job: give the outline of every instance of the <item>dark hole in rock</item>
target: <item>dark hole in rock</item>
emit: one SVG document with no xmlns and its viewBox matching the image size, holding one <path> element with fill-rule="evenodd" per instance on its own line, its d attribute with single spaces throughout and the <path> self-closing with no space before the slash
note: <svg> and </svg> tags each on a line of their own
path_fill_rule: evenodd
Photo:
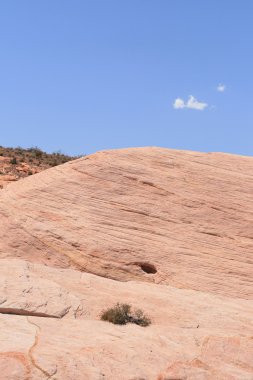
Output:
<svg viewBox="0 0 253 380">
<path fill-rule="evenodd" d="M 147 263 L 140 263 L 139 265 L 142 270 L 146 273 L 149 274 L 153 274 L 157 273 L 157 271 L 154 265 Z"/>
</svg>

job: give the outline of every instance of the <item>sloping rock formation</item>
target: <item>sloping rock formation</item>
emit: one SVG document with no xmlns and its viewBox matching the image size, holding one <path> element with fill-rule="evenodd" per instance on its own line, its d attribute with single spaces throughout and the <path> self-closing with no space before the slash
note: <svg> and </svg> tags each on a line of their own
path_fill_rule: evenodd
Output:
<svg viewBox="0 0 253 380">
<path fill-rule="evenodd" d="M 206 154 L 155 148 L 134 148 L 97 153 L 53 168 L 9 185 L 0 191 L 0 310 L 0 380 L 38 380 L 42 379 L 77 380 L 249 380 L 253 380 L 253 290 L 252 286 L 253 262 L 253 158 L 217 153 Z M 99 320 L 101 311 L 117 302 L 126 302 L 144 310 L 151 318 L 153 324 L 145 328 L 133 325 L 115 326 Z"/>
<path fill-rule="evenodd" d="M 253 201 L 253 158 L 212 153 L 208 154 L 184 152 L 155 148 L 144 148 L 102 152 L 61 165 L 9 186 L 1 191 L 0 203 L 1 227 L 0 252 L 2 257 L 13 256 L 60 267 L 70 267 L 102 276 L 124 281 L 132 279 L 172 285 L 177 287 L 200 290 L 247 298 L 252 298 Z"/>
</svg>

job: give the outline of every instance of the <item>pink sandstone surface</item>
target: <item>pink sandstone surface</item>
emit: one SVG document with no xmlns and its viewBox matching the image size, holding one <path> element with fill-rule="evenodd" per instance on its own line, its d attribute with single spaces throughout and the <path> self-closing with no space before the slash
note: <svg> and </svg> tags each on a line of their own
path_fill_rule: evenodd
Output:
<svg viewBox="0 0 253 380">
<path fill-rule="evenodd" d="M 155 148 L 132 148 L 98 153 L 56 167 L 9 185 L 0 191 L 0 324 L 1 328 L 0 351 L 0 380 L 37 380 L 41 379 L 70 380 L 253 380 L 253 158 L 217 153 L 203 153 Z M 136 325 L 116 326 L 100 320 L 101 311 L 118 302 L 125 302 L 142 309 L 151 317 L 152 324 L 145 328 Z"/>
</svg>

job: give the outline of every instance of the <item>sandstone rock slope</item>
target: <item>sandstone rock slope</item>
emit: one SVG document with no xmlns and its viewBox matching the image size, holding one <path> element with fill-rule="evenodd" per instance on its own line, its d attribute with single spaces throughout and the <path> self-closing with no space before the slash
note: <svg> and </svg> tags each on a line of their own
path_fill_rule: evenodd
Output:
<svg viewBox="0 0 253 380">
<path fill-rule="evenodd" d="M 0 191 L 0 324 L 1 328 L 0 351 L 0 379 L 21 380 L 30 379 L 153 380 L 253 380 L 253 287 L 253 158 L 219 153 L 203 153 L 155 148 L 132 148 L 101 152 L 52 168 L 8 186 Z M 100 311 L 117 302 L 127 302 L 144 310 L 152 318 L 152 325 L 146 328 L 131 325 L 115 326 L 99 320 Z"/>
<path fill-rule="evenodd" d="M 156 148 L 145 148 L 103 152 L 99 153 L 59 166 L 7 187 L 1 191 L 0 206 L 2 236 L 0 243 L 1 256 L 17 256 L 36 262 L 74 268 L 106 277 L 122 280 L 134 279 L 223 294 L 248 298 L 252 298 L 253 201 L 253 163 L 252 158 L 213 153 L 209 154 L 176 151 Z"/>
</svg>

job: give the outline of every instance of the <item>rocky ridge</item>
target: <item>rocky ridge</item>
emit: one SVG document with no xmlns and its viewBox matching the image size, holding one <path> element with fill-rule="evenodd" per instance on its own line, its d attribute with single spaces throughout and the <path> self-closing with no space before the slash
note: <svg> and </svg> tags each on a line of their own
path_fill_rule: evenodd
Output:
<svg viewBox="0 0 253 380">
<path fill-rule="evenodd" d="M 56 152 L 51 154 L 44 152 L 40 149 L 38 147 L 34 147 L 26 149 L 20 147 L 16 148 L 7 148 L 0 146 L 0 189 L 6 186 L 10 183 L 34 174 L 38 173 L 51 167 L 56 166 L 65 162 L 75 159 L 76 157 L 67 156 L 59 152 Z"/>
</svg>

